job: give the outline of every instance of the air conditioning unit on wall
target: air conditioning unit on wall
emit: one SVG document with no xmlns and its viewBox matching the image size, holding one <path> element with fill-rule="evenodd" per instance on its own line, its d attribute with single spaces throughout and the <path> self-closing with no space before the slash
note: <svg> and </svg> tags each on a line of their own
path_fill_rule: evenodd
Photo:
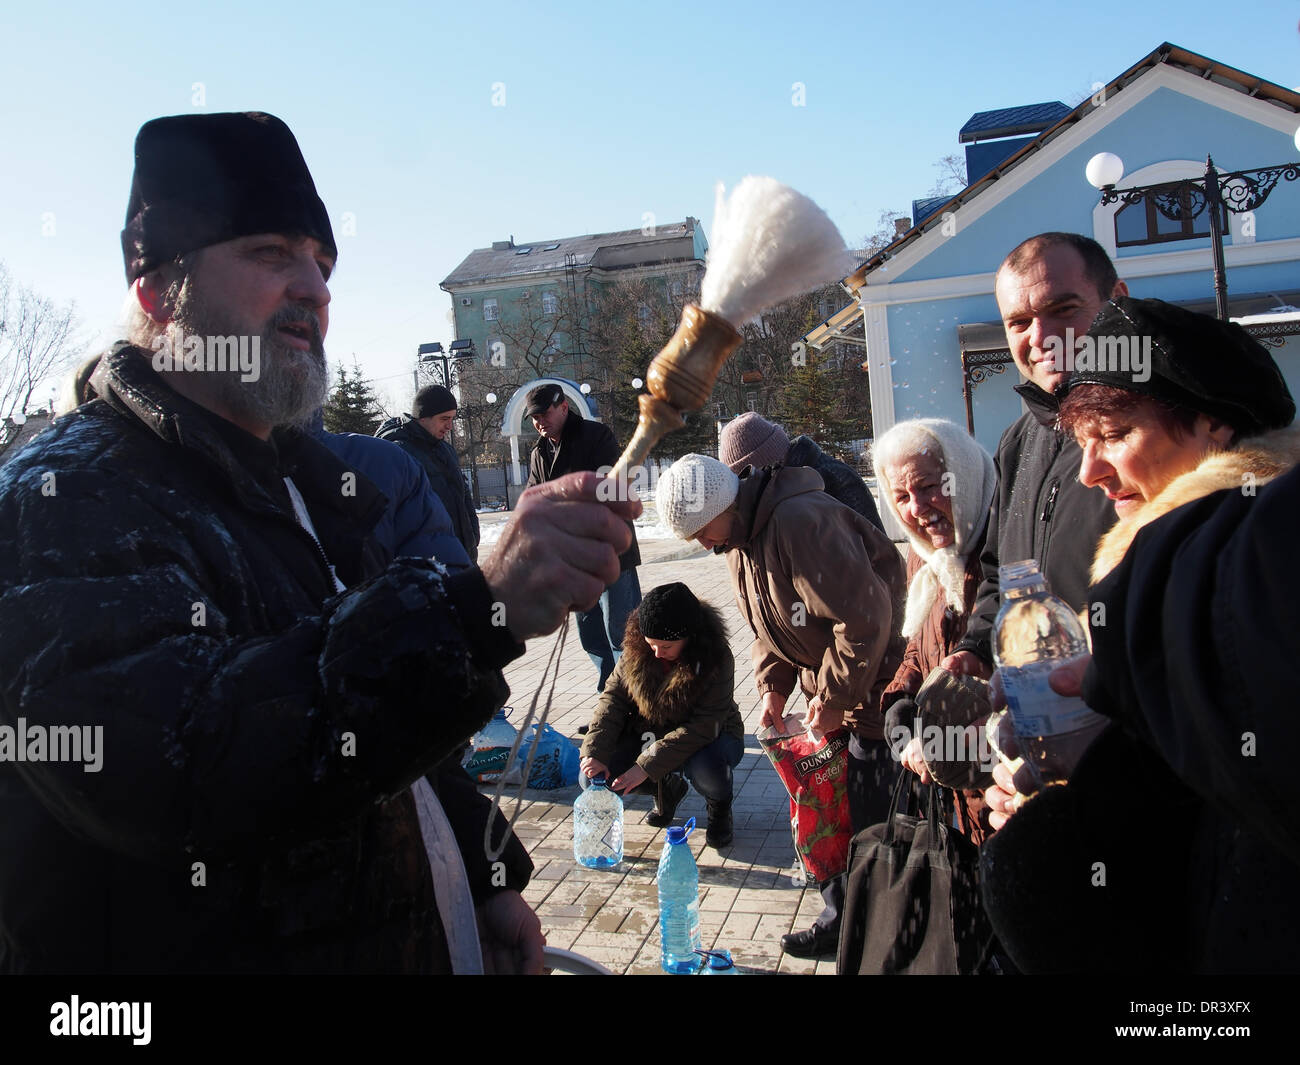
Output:
<svg viewBox="0 0 1300 1065">
<path fill-rule="evenodd" d="M 472 306 L 473 302 L 472 298 L 468 297 L 462 297 L 460 301 L 461 306 L 467 307 Z"/>
</svg>

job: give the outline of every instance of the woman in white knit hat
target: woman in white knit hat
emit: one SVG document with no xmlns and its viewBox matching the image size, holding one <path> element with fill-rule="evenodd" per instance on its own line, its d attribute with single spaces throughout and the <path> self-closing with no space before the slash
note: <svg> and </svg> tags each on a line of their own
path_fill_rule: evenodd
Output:
<svg viewBox="0 0 1300 1065">
<path fill-rule="evenodd" d="M 802 467 L 762 468 L 741 478 L 716 459 L 694 454 L 679 459 L 660 479 L 656 500 L 661 520 L 677 537 L 724 549 L 740 610 L 756 637 L 750 656 L 763 709 L 760 724 L 783 730 L 783 707 L 798 682 L 808 701 L 807 725 L 827 733 L 845 725 L 851 730 L 847 776 L 851 825 L 842 826 L 847 834 L 885 819 L 897 770 L 884 741 L 878 697 L 900 662 L 904 643 L 897 634 L 905 590 L 902 560 L 893 543 L 867 519 L 829 496 L 817 471 Z M 811 929 L 782 937 L 783 950 L 795 956 L 811 957 L 836 951 L 845 877 L 839 876 L 821 885 L 826 908 Z"/>
<path fill-rule="evenodd" d="M 980 557 L 996 482 L 994 462 L 986 450 L 954 422 L 938 419 L 917 419 L 899 423 L 875 441 L 873 457 L 882 504 L 904 528 L 910 545 L 907 598 L 901 632 L 909 640 L 903 660 L 881 699 L 889 735 L 897 725 L 911 731 L 917 715 L 914 699 L 928 676 L 963 638 L 981 579 Z M 946 783 L 952 783 L 964 766 L 927 764 L 919 735 L 901 752 L 903 763 L 927 781 L 933 769 Z M 984 834 L 978 821 L 983 809 L 976 778 L 961 781 L 968 793 L 963 804 L 963 827 L 977 843 Z"/>
</svg>

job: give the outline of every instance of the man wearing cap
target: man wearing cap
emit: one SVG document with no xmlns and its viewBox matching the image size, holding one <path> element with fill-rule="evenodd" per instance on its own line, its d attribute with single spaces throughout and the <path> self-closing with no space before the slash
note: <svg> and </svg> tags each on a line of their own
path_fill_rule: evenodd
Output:
<svg viewBox="0 0 1300 1065">
<path fill-rule="evenodd" d="M 608 469 L 616 463 L 620 454 L 618 443 L 608 425 L 585 418 L 571 409 L 559 384 L 550 383 L 537 386 L 528 392 L 525 413 L 540 436 L 530 455 L 528 486 L 538 485 L 576 471 Z M 622 651 L 622 640 L 628 617 L 641 601 L 641 592 L 636 570 L 641 560 L 634 530 L 630 524 L 632 544 L 620 557 L 620 576 L 603 593 L 597 606 L 578 614 L 578 630 L 580 641 L 598 671 L 598 692 L 602 691 Z"/>
<path fill-rule="evenodd" d="M 384 507 L 379 493 L 301 429 L 325 398 L 324 346 L 335 247 L 328 217 L 291 131 L 274 116 L 254 113 L 163 117 L 141 127 L 123 244 L 131 302 L 127 338 L 102 359 L 93 379 L 97 398 L 64 417 L 0 469 L 0 537 L 13 546 L 0 557 L 0 931 L 0 972 L 351 972 L 540 971 L 543 937 L 521 895 L 530 865 L 517 840 L 491 858 L 480 845 L 490 810 L 453 772 L 436 774 L 440 796 L 421 778 L 488 718 L 509 694 L 499 669 L 524 651 L 518 640 L 555 629 L 569 609 L 589 605 L 615 573 L 635 504 L 597 504 L 594 476 L 526 495 L 492 560 L 453 576 L 425 559 L 387 563 L 368 532 Z"/>
<path fill-rule="evenodd" d="M 864 517 L 828 496 L 816 471 L 802 467 L 765 468 L 741 478 L 716 459 L 692 453 L 679 460 L 661 476 L 655 501 L 662 521 L 677 537 L 724 549 L 740 611 L 756 636 L 750 654 L 762 707 L 761 725 L 782 729 L 783 710 L 797 683 L 808 701 L 808 725 L 826 733 L 846 725 L 852 732 L 848 750 L 847 785 L 851 822 L 842 829 L 856 832 L 886 818 L 897 770 L 884 737 L 878 700 L 901 662 L 906 643 L 899 634 L 906 591 L 903 560 L 891 541 Z M 783 951 L 807 958 L 836 951 L 844 896 L 843 875 L 821 885 L 825 908 L 811 929 L 782 937 Z"/>
<path fill-rule="evenodd" d="M 433 489 L 450 515 L 455 533 L 472 561 L 477 561 L 480 527 L 470 488 L 462 474 L 455 450 L 450 438 L 457 410 L 457 402 L 452 392 L 442 385 L 429 385 L 417 392 L 411 415 L 389 420 L 380 426 L 375 435 L 399 445 L 419 463 Z"/>
<path fill-rule="evenodd" d="M 1000 606 L 998 566 L 1035 558 L 1053 593 L 1079 611 L 1087 604 L 1088 567 L 1099 538 L 1115 520 L 1114 508 L 1104 494 L 1090 490 L 1079 481 L 1081 452 L 1076 442 L 1055 429 L 1060 394 L 1069 379 L 1070 359 L 1065 356 L 1067 339 L 1082 339 L 1102 305 L 1110 298 L 1129 294 L 1106 253 L 1095 241 L 1077 234 L 1050 231 L 1027 239 L 1010 252 L 996 273 L 995 294 L 1013 360 L 1024 381 L 1015 389 L 1029 410 L 1003 432 L 995 457 L 998 479 L 981 563 L 983 578 L 965 637 L 941 666 L 952 671 L 988 678 L 993 671 L 993 624 Z"/>
<path fill-rule="evenodd" d="M 811 437 L 800 435 L 792 442 L 781 426 L 751 411 L 740 415 L 726 424 L 721 432 L 719 444 L 719 460 L 739 476 L 748 465 L 758 469 L 775 464 L 813 468 L 821 476 L 827 492 L 835 499 L 861 514 L 879 529 L 885 531 L 875 503 L 862 478 L 846 464 L 824 453 Z"/>
</svg>

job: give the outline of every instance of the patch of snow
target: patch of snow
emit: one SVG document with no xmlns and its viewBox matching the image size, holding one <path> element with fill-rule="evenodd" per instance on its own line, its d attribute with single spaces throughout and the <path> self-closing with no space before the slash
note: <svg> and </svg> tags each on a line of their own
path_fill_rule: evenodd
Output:
<svg viewBox="0 0 1300 1065">
<path fill-rule="evenodd" d="M 654 505 L 650 503 L 644 503 L 643 515 L 634 521 L 634 527 L 639 541 L 674 540 L 674 535 L 660 525 Z M 491 516 L 494 520 L 481 522 L 480 549 L 491 547 L 499 540 L 505 527 L 511 516 L 500 512 L 481 512 Z"/>
</svg>

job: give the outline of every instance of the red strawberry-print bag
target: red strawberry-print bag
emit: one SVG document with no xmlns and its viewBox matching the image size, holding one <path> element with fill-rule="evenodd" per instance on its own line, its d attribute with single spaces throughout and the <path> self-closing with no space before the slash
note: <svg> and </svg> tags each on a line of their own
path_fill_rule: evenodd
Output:
<svg viewBox="0 0 1300 1065">
<path fill-rule="evenodd" d="M 845 727 L 826 734 L 806 731 L 801 712 L 784 716 L 785 735 L 770 727 L 759 730 L 757 738 L 790 795 L 790 820 L 794 845 L 808 876 L 820 884 L 844 872 L 851 838 L 847 781 L 847 751 L 850 733 Z"/>
</svg>

